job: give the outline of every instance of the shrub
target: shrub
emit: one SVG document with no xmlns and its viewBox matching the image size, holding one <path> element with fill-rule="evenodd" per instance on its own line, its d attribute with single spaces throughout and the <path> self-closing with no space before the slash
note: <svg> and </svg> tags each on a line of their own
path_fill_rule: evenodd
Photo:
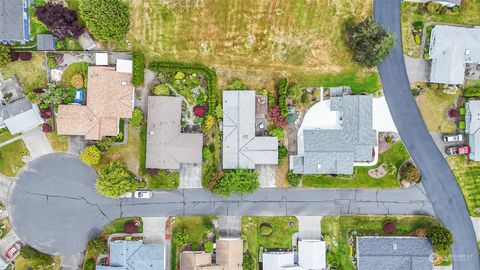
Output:
<svg viewBox="0 0 480 270">
<path fill-rule="evenodd" d="M 213 127 L 215 120 L 213 116 L 212 115 L 208 115 L 205 120 L 203 124 L 203 131 L 206 133 Z"/>
<path fill-rule="evenodd" d="M 393 34 L 389 32 L 380 24 L 370 17 L 368 17 L 360 23 L 354 23 L 351 21 L 347 21 L 346 30 L 348 39 L 347 42 L 353 53 L 354 60 L 368 67 L 374 67 L 381 63 L 385 57 L 389 54 L 391 48 L 393 48 L 395 44 L 395 38 Z"/>
<path fill-rule="evenodd" d="M 129 5 L 125 2 L 121 0 L 81 0 L 79 3 L 80 14 L 86 25 L 94 37 L 102 41 L 108 41 L 112 40 L 117 41 L 123 39 L 129 30 L 130 26 L 130 16 Z"/>
<path fill-rule="evenodd" d="M 99 164 L 99 163 L 101 159 L 101 153 L 99 149 L 94 145 L 90 146 L 89 146 L 84 149 L 80 156 L 80 158 L 85 164 L 90 165 L 90 166 Z"/>
<path fill-rule="evenodd" d="M 57 62 L 56 64 L 55 58 L 51 57 L 49 57 L 48 60 L 47 64 L 50 69 L 55 69 L 57 66 Z"/>
<path fill-rule="evenodd" d="M 98 237 L 88 241 L 87 246 L 87 248 L 91 253 L 96 254 L 106 254 L 108 250 L 107 249 L 107 244 L 106 240 L 101 237 Z"/>
<path fill-rule="evenodd" d="M 137 220 L 130 220 L 124 224 L 124 232 L 128 234 L 130 234 L 137 233 L 139 228 L 140 222 Z"/>
<path fill-rule="evenodd" d="M 213 223 L 209 222 L 208 222 L 204 224 L 204 233 L 207 234 L 212 233 L 214 231 L 214 227 Z"/>
<path fill-rule="evenodd" d="M 69 9 L 61 4 L 49 3 L 43 6 L 35 8 L 35 15 L 41 22 L 47 26 L 54 36 L 61 40 L 67 37 L 78 37 L 85 31 L 78 23 L 77 19 L 77 15 L 75 11 Z"/>
<path fill-rule="evenodd" d="M 177 72 L 174 77 L 176 80 L 181 80 L 185 78 L 185 73 L 181 72 Z"/>
<path fill-rule="evenodd" d="M 465 89 L 463 95 L 467 97 L 479 97 L 480 95 L 480 87 L 469 87 Z"/>
<path fill-rule="evenodd" d="M 281 78 L 278 83 L 278 95 L 277 97 L 281 115 L 285 117 L 286 117 L 288 113 L 288 109 L 286 101 L 287 97 L 287 94 L 288 82 L 287 78 Z"/>
<path fill-rule="evenodd" d="M 392 222 L 385 222 L 383 226 L 384 232 L 387 234 L 393 234 L 396 230 L 396 225 Z"/>
<path fill-rule="evenodd" d="M 259 230 L 260 228 L 260 235 L 263 236 L 267 237 L 271 235 L 273 233 L 273 229 L 271 225 L 269 224 L 261 224 Z"/>
<path fill-rule="evenodd" d="M 197 243 L 192 243 L 191 246 L 191 250 L 194 251 L 198 251 L 199 249 L 199 244 Z"/>
<path fill-rule="evenodd" d="M 427 228 L 427 236 L 428 236 L 435 251 L 448 251 L 453 243 L 453 239 L 452 235 L 449 230 L 442 226 L 430 226 L 432 227 Z"/>
<path fill-rule="evenodd" d="M 42 131 L 45 133 L 49 133 L 53 131 L 52 127 L 49 125 L 51 124 L 45 123 L 42 125 Z"/>
<path fill-rule="evenodd" d="M 165 84 L 160 84 L 153 87 L 152 92 L 155 96 L 168 96 L 170 95 L 170 91 L 169 87 Z"/>
<path fill-rule="evenodd" d="M 212 253 L 213 251 L 213 243 L 211 239 L 207 239 L 204 243 L 204 251 L 207 253 Z"/>
<path fill-rule="evenodd" d="M 289 171 L 287 176 L 287 180 L 290 186 L 293 187 L 297 187 L 299 184 L 301 180 L 302 176 L 300 174 L 296 174 L 292 172 L 294 171 Z"/>
<path fill-rule="evenodd" d="M 129 124 L 133 126 L 139 126 L 142 122 L 144 118 L 144 114 L 142 110 L 139 108 L 134 108 L 132 115 L 132 117 L 129 121 Z"/>
<path fill-rule="evenodd" d="M 215 115 L 217 118 L 221 120 L 223 117 L 223 110 L 221 105 L 219 104 L 218 104 L 215 109 Z"/>
<path fill-rule="evenodd" d="M 19 53 L 17 52 L 10 52 L 10 61 L 13 62 L 17 61 L 19 58 Z M 9 48 L 4 46 L 2 47 L 0 44 L 0 66 L 2 66 L 2 64 L 1 63 L 5 60 L 1 59 L 5 56 L 2 56 L 3 53 L 2 52 L 3 48 Z"/>
<path fill-rule="evenodd" d="M 84 264 L 83 270 L 95 270 L 95 260 L 92 258 L 90 258 L 86 260 Z"/>
<path fill-rule="evenodd" d="M 230 90 L 246 90 L 250 88 L 240 80 L 238 79 L 236 79 L 228 85 L 225 89 Z"/>
<path fill-rule="evenodd" d="M 416 35 L 414 36 L 415 42 L 418 46 L 419 45 L 421 44 L 421 40 L 419 35 Z"/>
<path fill-rule="evenodd" d="M 160 71 L 167 72 L 178 72 L 203 74 L 207 79 L 207 87 L 208 115 L 214 115 L 217 103 L 216 95 L 217 93 L 217 76 L 215 70 L 206 67 L 201 65 L 195 65 L 183 63 L 173 62 L 153 62 L 149 64 L 149 69 L 160 72 Z"/>
<path fill-rule="evenodd" d="M 214 193 L 226 196 L 230 196 L 234 193 L 239 195 L 252 193 L 258 189 L 259 185 L 258 179 L 259 175 L 255 170 L 239 169 L 233 170 L 226 170 L 225 174 L 218 181 L 217 185 L 213 189 Z"/>
<path fill-rule="evenodd" d="M 414 21 L 412 25 L 415 30 L 419 31 L 423 29 L 424 27 L 424 22 L 422 21 Z"/>
<path fill-rule="evenodd" d="M 112 198 L 117 198 L 122 195 L 128 192 L 134 192 L 139 185 L 132 174 L 128 171 L 124 164 L 118 161 L 114 161 L 100 168 L 99 176 L 96 183 L 96 190 L 101 194 L 107 197 Z"/>
<path fill-rule="evenodd" d="M 32 59 L 32 53 L 30 52 L 19 52 L 19 56 L 20 60 L 24 61 L 28 61 Z"/>
<path fill-rule="evenodd" d="M 200 93 L 200 95 L 196 98 L 195 102 L 199 105 L 205 105 L 205 99 L 206 97 L 204 93 Z"/>
<path fill-rule="evenodd" d="M 144 81 L 144 77 L 145 59 L 144 54 L 140 52 L 134 52 L 132 56 L 133 64 L 132 85 L 137 86 L 143 85 Z"/>
<path fill-rule="evenodd" d="M 280 113 L 280 109 L 278 105 L 275 105 L 270 107 L 268 113 L 270 117 L 274 123 L 274 125 L 281 127 L 287 127 L 288 125 L 288 124 L 285 117 Z"/>
<path fill-rule="evenodd" d="M 418 183 L 420 180 L 420 176 L 421 176 L 420 172 L 417 167 L 413 164 L 411 163 L 409 163 L 402 167 L 400 174 L 401 174 L 401 179 L 407 181 L 411 183 Z"/>
<path fill-rule="evenodd" d="M 424 4 L 424 8 L 426 12 L 430 13 L 434 13 L 438 11 L 442 8 L 442 5 L 440 3 L 432 2 L 428 2 Z"/>
<path fill-rule="evenodd" d="M 283 159 L 285 159 L 288 155 L 288 151 L 287 147 L 283 145 L 279 145 L 278 150 L 278 158 L 279 162 L 283 161 Z"/>
<path fill-rule="evenodd" d="M 204 147 L 202 150 L 202 154 L 203 160 L 207 160 L 211 158 L 212 154 L 212 153 L 209 147 Z"/>
<path fill-rule="evenodd" d="M 288 98 L 295 99 L 301 94 L 301 90 L 300 87 L 294 84 L 292 86 L 291 84 L 288 88 L 287 94 Z"/>
<path fill-rule="evenodd" d="M 177 231 L 174 231 L 173 234 L 173 243 L 180 247 L 182 247 L 186 244 L 189 237 L 187 230 L 184 228 L 182 228 Z"/>
<path fill-rule="evenodd" d="M 423 58 L 426 60 L 430 59 L 430 56 L 428 52 L 424 52 Z"/>
<path fill-rule="evenodd" d="M 65 49 L 67 45 L 65 40 L 57 40 L 56 45 L 56 49 L 59 50 L 63 50 Z"/>
<path fill-rule="evenodd" d="M 384 165 L 386 170 L 388 174 L 396 176 L 398 171 L 398 170 L 395 164 L 393 163 L 387 163 Z"/>
<path fill-rule="evenodd" d="M 257 269 L 257 265 L 254 258 L 247 252 L 244 253 L 243 262 L 243 269 L 247 269 L 251 270 L 253 269 Z"/>
<path fill-rule="evenodd" d="M 459 121 L 458 126 L 459 129 L 465 129 L 466 127 L 466 122 L 462 120 L 463 121 Z"/>
<path fill-rule="evenodd" d="M 76 74 L 72 76 L 71 80 L 71 84 L 74 88 L 79 89 L 84 87 L 84 79 L 82 75 L 80 74 Z"/>
<path fill-rule="evenodd" d="M 110 149 L 112 142 L 113 144 L 113 139 L 110 137 L 105 137 L 96 143 L 96 145 L 100 151 L 104 152 Z"/>
<path fill-rule="evenodd" d="M 195 107 L 194 105 L 193 111 L 194 115 L 199 118 L 204 117 L 207 111 L 206 107 L 202 105 L 196 105 Z"/>
<path fill-rule="evenodd" d="M 285 130 L 281 127 L 274 127 L 274 128 L 270 130 L 269 134 L 270 136 L 277 137 L 278 141 L 279 141 L 283 142 L 285 138 Z"/>
<path fill-rule="evenodd" d="M 52 111 L 49 109 L 42 109 L 40 113 L 41 113 L 41 117 L 45 119 L 47 119 L 51 118 L 53 114 L 52 115 Z"/>
</svg>

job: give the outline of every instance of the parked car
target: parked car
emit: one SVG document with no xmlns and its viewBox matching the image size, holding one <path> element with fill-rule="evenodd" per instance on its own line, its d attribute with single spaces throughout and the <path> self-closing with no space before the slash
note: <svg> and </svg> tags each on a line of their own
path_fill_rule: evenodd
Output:
<svg viewBox="0 0 480 270">
<path fill-rule="evenodd" d="M 152 198 L 153 194 L 151 191 L 148 191 L 145 190 L 141 191 L 137 191 L 134 193 L 134 197 L 140 199 L 148 199 Z"/>
<path fill-rule="evenodd" d="M 132 198 L 133 197 L 133 193 L 132 192 L 128 192 L 120 196 L 118 197 L 120 198 Z"/>
<path fill-rule="evenodd" d="M 446 151 L 447 155 L 466 155 L 470 153 L 470 147 L 466 145 L 464 146 L 455 146 L 446 148 Z"/>
<path fill-rule="evenodd" d="M 446 142 L 458 142 L 463 141 L 463 135 L 461 134 L 452 134 L 450 135 L 444 135 L 443 137 L 443 141 Z"/>
<path fill-rule="evenodd" d="M 16 242 L 6 253 L 6 257 L 10 259 L 12 258 L 19 252 L 23 245 L 19 242 Z"/>
</svg>

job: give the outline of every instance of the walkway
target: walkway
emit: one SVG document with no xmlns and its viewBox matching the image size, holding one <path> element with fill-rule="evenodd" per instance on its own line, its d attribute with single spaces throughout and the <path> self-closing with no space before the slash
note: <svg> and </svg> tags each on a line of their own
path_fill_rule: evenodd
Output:
<svg viewBox="0 0 480 270">
<path fill-rule="evenodd" d="M 374 0 L 374 17 L 396 35 L 398 44 L 379 67 L 385 96 L 397 128 L 407 148 L 422 174 L 422 182 L 436 215 L 445 226 L 453 233 L 454 241 L 452 252 L 454 269 L 480 269 L 480 265 L 478 253 L 478 248 L 473 227 L 463 196 L 447 163 L 433 141 L 425 126 L 411 92 L 402 51 L 400 19 L 400 0 Z"/>
</svg>

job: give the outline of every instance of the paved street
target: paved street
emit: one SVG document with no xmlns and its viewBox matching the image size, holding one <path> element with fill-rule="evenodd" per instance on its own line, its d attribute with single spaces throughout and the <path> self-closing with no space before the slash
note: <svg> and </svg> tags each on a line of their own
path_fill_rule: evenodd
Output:
<svg viewBox="0 0 480 270">
<path fill-rule="evenodd" d="M 480 269 L 478 249 L 474 231 L 464 199 L 455 179 L 446 162 L 427 130 L 412 95 L 405 66 L 401 43 L 400 14 L 400 0 L 374 0 L 374 17 L 397 36 L 397 45 L 379 67 L 385 96 L 397 128 L 407 148 L 422 174 L 422 182 L 437 216 L 441 221 L 454 235 L 454 243 L 452 251 L 454 269 Z"/>
</svg>

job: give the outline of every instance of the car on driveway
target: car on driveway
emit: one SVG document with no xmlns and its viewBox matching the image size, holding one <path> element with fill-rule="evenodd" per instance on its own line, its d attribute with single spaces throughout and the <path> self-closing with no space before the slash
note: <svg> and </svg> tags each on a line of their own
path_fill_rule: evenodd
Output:
<svg viewBox="0 0 480 270">
<path fill-rule="evenodd" d="M 467 145 L 463 146 L 459 146 L 447 147 L 446 150 L 446 154 L 449 155 L 455 156 L 456 155 L 466 155 L 470 153 L 470 147 Z"/>
<path fill-rule="evenodd" d="M 461 134 L 451 134 L 449 135 L 447 134 L 443 136 L 443 141 L 446 142 L 459 142 L 463 141 L 463 135 Z"/>
<path fill-rule="evenodd" d="M 134 193 L 134 197 L 140 199 L 148 199 L 152 198 L 153 194 L 151 191 L 144 190 L 142 191 L 137 191 Z"/>
<path fill-rule="evenodd" d="M 12 258 L 19 252 L 23 245 L 19 242 L 17 242 L 5 253 L 6 257 L 10 259 Z"/>
</svg>

